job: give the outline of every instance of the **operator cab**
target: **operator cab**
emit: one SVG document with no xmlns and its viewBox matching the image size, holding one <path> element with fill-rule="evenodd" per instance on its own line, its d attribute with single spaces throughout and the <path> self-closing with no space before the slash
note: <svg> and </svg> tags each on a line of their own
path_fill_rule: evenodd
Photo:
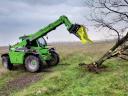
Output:
<svg viewBox="0 0 128 96">
<path fill-rule="evenodd" d="M 46 40 L 42 37 L 43 38 L 40 38 L 37 40 L 38 46 L 43 47 L 47 45 L 47 44 Z"/>
<path fill-rule="evenodd" d="M 47 46 L 47 44 L 46 40 L 42 37 L 42 38 L 37 39 L 39 40 L 33 40 L 32 42 L 28 43 L 28 46 L 39 47 L 43 47 Z"/>
</svg>

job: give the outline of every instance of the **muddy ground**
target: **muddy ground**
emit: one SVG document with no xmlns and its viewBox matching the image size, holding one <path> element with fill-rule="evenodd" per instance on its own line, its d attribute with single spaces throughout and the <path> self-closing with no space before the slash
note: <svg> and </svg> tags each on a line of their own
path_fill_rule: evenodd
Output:
<svg viewBox="0 0 128 96">
<path fill-rule="evenodd" d="M 37 73 L 30 73 L 26 74 L 22 76 L 23 75 L 19 76 L 13 80 L 11 80 L 7 81 L 6 85 L 1 88 L 0 91 L 1 96 L 9 96 L 9 95 L 12 91 L 16 91 L 24 88 L 30 85 L 31 84 L 36 82 L 40 80 L 41 78 L 41 74 Z"/>
</svg>

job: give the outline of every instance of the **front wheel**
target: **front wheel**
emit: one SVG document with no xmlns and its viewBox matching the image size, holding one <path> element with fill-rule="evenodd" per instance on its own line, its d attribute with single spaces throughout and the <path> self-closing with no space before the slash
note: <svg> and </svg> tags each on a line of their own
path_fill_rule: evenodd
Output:
<svg viewBox="0 0 128 96">
<path fill-rule="evenodd" d="M 13 64 L 11 64 L 9 57 L 10 56 L 2 56 L 2 63 L 5 68 L 9 70 L 12 70 L 13 68 Z"/>
<path fill-rule="evenodd" d="M 32 55 L 30 55 L 26 57 L 25 62 L 25 68 L 30 72 L 35 72 L 39 71 L 39 70 L 41 66 L 40 65 L 40 60 L 38 56 Z"/>
<path fill-rule="evenodd" d="M 59 55 L 54 51 L 52 51 L 51 54 L 52 57 L 51 60 L 47 61 L 48 65 L 50 66 L 54 66 L 58 64 L 60 60 L 59 57 Z"/>
</svg>

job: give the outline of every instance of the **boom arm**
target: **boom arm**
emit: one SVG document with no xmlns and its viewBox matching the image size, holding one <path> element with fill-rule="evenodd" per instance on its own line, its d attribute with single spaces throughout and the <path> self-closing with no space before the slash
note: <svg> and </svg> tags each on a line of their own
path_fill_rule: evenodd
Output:
<svg viewBox="0 0 128 96">
<path fill-rule="evenodd" d="M 85 43 L 87 41 L 92 41 L 88 38 L 85 27 L 81 25 L 77 24 L 72 24 L 66 16 L 60 16 L 60 18 L 54 22 L 43 28 L 37 32 L 33 34 L 26 36 L 20 37 L 20 39 L 25 40 L 29 40 L 30 42 L 34 40 L 36 40 L 41 37 L 44 36 L 51 31 L 56 29 L 56 27 L 61 26 L 59 25 L 64 24 L 69 32 L 72 33 L 78 37 L 82 42 L 83 43 Z"/>
<path fill-rule="evenodd" d="M 64 24 L 67 28 L 67 30 L 71 30 L 70 29 L 72 25 L 72 24 L 66 16 L 60 16 L 60 18 L 54 22 L 50 24 L 44 28 L 43 28 L 34 34 L 32 34 L 29 38 L 30 41 L 35 40 L 43 36 L 44 36 L 51 31 L 56 29 L 56 28 L 62 24 Z"/>
</svg>

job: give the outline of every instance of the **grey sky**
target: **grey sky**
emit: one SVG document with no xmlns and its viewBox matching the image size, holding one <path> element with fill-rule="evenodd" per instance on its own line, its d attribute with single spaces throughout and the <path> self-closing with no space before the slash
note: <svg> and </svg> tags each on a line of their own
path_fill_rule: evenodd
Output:
<svg viewBox="0 0 128 96">
<path fill-rule="evenodd" d="M 89 26 L 89 22 L 86 20 L 85 15 L 86 17 L 89 13 L 89 9 L 88 8 L 84 6 L 84 0 L 1 0 L 0 3 L 0 45 L 6 45 L 15 43 L 18 41 L 18 37 L 23 35 L 33 33 L 37 31 L 41 28 L 54 21 L 62 15 L 64 15 L 68 16 L 70 20 L 74 23 L 77 23 L 85 25 L 88 27 L 89 31 L 88 33 L 91 39 L 95 40 L 99 40 L 104 38 L 101 33 L 96 32 L 96 31 L 93 27 Z M 49 40 L 48 38 L 48 42 L 65 41 L 78 41 L 78 39 L 74 36 L 69 34 L 65 27 L 63 26 L 58 27 L 55 31 L 48 34 Z"/>
</svg>

